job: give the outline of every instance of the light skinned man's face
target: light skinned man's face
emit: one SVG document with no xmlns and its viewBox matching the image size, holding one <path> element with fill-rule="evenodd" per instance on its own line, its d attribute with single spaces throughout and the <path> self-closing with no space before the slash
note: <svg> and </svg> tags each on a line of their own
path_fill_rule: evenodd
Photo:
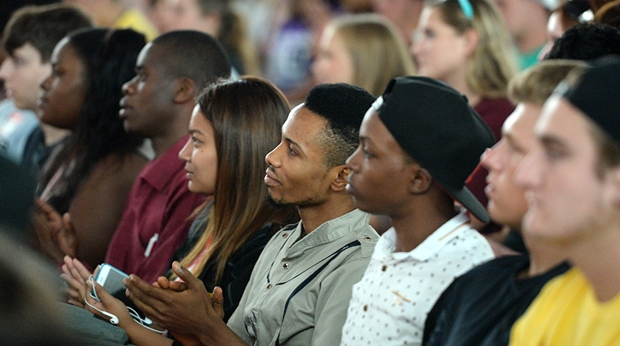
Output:
<svg viewBox="0 0 620 346">
<path fill-rule="evenodd" d="M 524 188 L 516 184 L 514 174 L 517 167 L 535 143 L 534 128 L 542 107 L 531 103 L 519 103 L 514 111 L 505 121 L 502 128 L 502 138 L 493 147 L 486 150 L 481 159 L 482 164 L 489 172 L 486 179 L 487 185 L 485 192 L 489 200 L 487 207 L 491 219 L 500 224 L 506 225 L 520 231 L 522 220 L 527 210 L 527 205 Z"/>
<path fill-rule="evenodd" d="M 559 96 L 553 95 L 545 104 L 535 128 L 536 143 L 517 168 L 516 173 L 517 183 L 525 188 L 528 204 L 528 210 L 523 221 L 523 232 L 530 237 L 538 237 L 563 244 L 572 244 L 597 233 L 597 230 L 605 229 L 604 225 L 609 222 L 609 215 L 616 213 L 617 183 L 614 177 L 620 174 L 618 168 L 607 170 L 602 177 L 597 174 L 597 149 L 592 134 L 590 122 L 583 113 Z"/>
</svg>

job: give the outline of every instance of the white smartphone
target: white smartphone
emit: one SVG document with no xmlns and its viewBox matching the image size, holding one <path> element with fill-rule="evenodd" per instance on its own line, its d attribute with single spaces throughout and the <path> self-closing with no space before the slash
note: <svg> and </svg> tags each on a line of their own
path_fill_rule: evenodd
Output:
<svg viewBox="0 0 620 346">
<path fill-rule="evenodd" d="M 126 288 L 123 284 L 123 280 L 128 277 L 128 275 L 114 267 L 108 264 L 102 264 L 95 280 L 98 284 L 102 286 L 106 291 L 117 298 L 122 299 L 119 297 L 125 297 L 125 292 Z M 95 297 L 93 292 L 91 290 L 91 296 Z"/>
<path fill-rule="evenodd" d="M 112 266 L 106 263 L 103 263 L 100 268 L 95 281 L 105 289 L 109 294 L 122 301 L 126 306 L 131 308 L 138 313 L 144 324 L 151 325 L 153 322 L 145 316 L 125 294 L 126 288 L 123 284 L 123 280 L 129 277 L 127 274 Z M 97 298 L 91 289 L 91 295 L 95 300 Z"/>
</svg>

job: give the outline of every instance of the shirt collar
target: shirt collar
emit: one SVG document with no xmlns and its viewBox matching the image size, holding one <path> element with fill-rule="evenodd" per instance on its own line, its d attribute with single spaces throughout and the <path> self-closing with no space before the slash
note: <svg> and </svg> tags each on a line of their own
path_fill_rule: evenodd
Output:
<svg viewBox="0 0 620 346">
<path fill-rule="evenodd" d="M 300 240 L 291 245 L 288 254 L 291 257 L 299 255 L 305 250 L 322 244 L 331 242 L 346 235 L 351 233 L 355 230 L 368 225 L 370 218 L 370 214 L 364 212 L 357 209 L 354 210 L 337 218 L 327 221 L 322 224 L 309 234 L 305 236 Z M 292 235 L 291 239 L 298 239 L 303 231 L 302 222 L 299 222 Z"/>
<path fill-rule="evenodd" d="M 436 230 L 414 249 L 405 253 L 400 252 L 398 253 L 395 252 L 396 233 L 393 227 L 383 234 L 377 244 L 375 251 L 376 254 L 383 257 L 392 257 L 399 260 L 413 259 L 419 261 L 425 261 L 437 252 L 452 239 L 457 236 L 463 231 L 469 229 L 469 218 L 465 210 L 445 223 Z"/>
<path fill-rule="evenodd" d="M 188 140 L 189 136 L 186 136 L 169 149 L 163 154 L 147 165 L 140 174 L 140 178 L 144 180 L 158 190 L 163 190 L 176 175 L 181 173 L 184 163 L 178 158 L 178 154 Z"/>
</svg>

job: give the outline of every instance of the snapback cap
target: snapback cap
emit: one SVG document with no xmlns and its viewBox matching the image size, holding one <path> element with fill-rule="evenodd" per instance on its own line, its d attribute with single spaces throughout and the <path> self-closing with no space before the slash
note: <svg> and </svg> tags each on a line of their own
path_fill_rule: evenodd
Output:
<svg viewBox="0 0 620 346">
<path fill-rule="evenodd" d="M 564 81 L 555 89 L 554 93 L 559 94 L 570 102 L 574 106 L 591 119 L 597 124 L 617 142 L 620 143 L 620 58 L 615 57 L 605 57 L 597 60 L 593 63 L 593 67 L 587 69 L 581 76 L 577 83 L 570 86 Z"/>
<path fill-rule="evenodd" d="M 402 148 L 418 163 L 427 170 L 439 185 L 450 195 L 464 206 L 470 213 L 483 222 L 489 222 L 489 217 L 485 208 L 465 186 L 467 179 L 479 165 L 480 157 L 484 151 L 495 143 L 492 132 L 477 113 L 468 104 L 466 97 L 444 83 L 425 77 L 409 77 L 392 78 L 383 94 L 373 105 L 381 120 Z"/>
</svg>

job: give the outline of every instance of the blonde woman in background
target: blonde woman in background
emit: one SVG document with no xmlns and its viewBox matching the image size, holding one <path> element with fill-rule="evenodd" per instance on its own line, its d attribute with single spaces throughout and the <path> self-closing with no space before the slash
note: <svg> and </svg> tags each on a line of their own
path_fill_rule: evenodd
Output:
<svg viewBox="0 0 620 346">
<path fill-rule="evenodd" d="M 406 48 L 395 27 L 380 16 L 371 14 L 344 16 L 331 21 L 322 33 L 319 43 L 318 53 L 312 67 L 315 84 L 343 82 L 362 87 L 375 96 L 381 95 L 390 80 L 395 77 L 415 74 L 414 64 Z"/>
<path fill-rule="evenodd" d="M 442 81 L 467 96 L 469 104 L 477 111 L 492 130 L 496 139 L 501 138 L 501 128 L 504 121 L 515 108 L 506 97 L 508 81 L 517 73 L 516 53 L 509 34 L 495 6 L 487 0 L 448 0 L 444 1 L 428 1 L 422 13 L 419 26 L 411 50 L 417 65 L 419 74 Z M 477 170 L 467 186 L 485 206 L 488 201 L 484 193 L 486 170 Z"/>
</svg>

